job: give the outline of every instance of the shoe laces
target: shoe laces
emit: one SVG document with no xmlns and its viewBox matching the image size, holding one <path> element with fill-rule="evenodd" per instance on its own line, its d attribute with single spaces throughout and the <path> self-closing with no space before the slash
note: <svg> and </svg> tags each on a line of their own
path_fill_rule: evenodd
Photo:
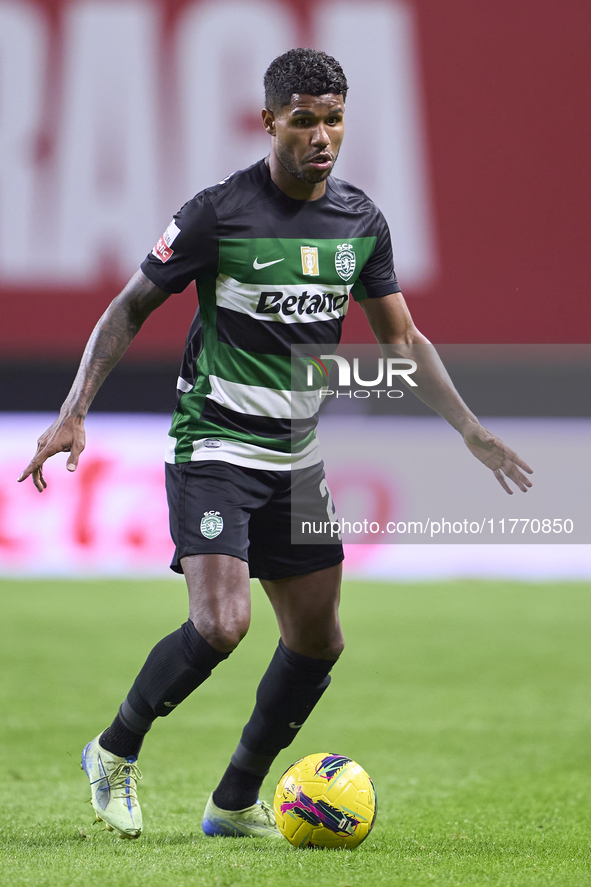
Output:
<svg viewBox="0 0 591 887">
<path fill-rule="evenodd" d="M 127 762 L 123 762 L 115 767 L 108 775 L 108 780 L 111 791 L 116 796 L 124 796 L 137 804 L 137 781 L 142 779 L 143 775 L 136 763 Z"/>
<path fill-rule="evenodd" d="M 272 827 L 276 827 L 276 822 L 273 808 L 265 801 L 260 801 L 260 804 L 259 804 L 261 812 L 263 813 L 268 825 Z"/>
</svg>

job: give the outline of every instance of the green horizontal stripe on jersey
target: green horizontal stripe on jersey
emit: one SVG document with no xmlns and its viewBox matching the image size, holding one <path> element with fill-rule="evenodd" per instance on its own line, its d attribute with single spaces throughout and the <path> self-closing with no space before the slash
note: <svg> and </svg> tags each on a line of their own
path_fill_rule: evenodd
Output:
<svg viewBox="0 0 591 887">
<path fill-rule="evenodd" d="M 376 236 L 344 239 L 312 239 L 308 240 L 280 238 L 222 239 L 219 245 L 219 272 L 244 283 L 277 286 L 295 284 L 316 284 L 321 287 L 341 285 L 345 282 L 352 287 L 363 267 L 375 249 Z M 317 268 L 318 274 L 305 274 L 302 256 L 302 246 L 317 250 L 318 261 Z M 352 252 L 354 256 L 354 271 L 349 257 Z M 337 261 L 341 268 L 341 275 L 337 269 Z"/>
</svg>

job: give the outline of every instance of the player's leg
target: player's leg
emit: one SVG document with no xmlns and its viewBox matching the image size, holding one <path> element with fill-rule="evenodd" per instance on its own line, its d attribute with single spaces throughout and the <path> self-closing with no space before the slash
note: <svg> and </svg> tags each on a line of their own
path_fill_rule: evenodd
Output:
<svg viewBox="0 0 591 887">
<path fill-rule="evenodd" d="M 245 808 L 255 803 L 263 780 L 277 754 L 291 743 L 330 683 L 330 671 L 343 649 L 343 639 L 338 613 L 340 593 L 341 563 L 313 573 L 275 580 L 260 580 L 273 606 L 279 624 L 281 639 L 271 662 L 258 687 L 255 707 L 228 768 L 213 796 L 214 805 L 227 811 Z"/>
<path fill-rule="evenodd" d="M 335 662 L 343 651 L 344 641 L 339 616 L 342 564 L 340 563 L 312 573 L 276 580 L 260 580 L 274 610 L 278 623 L 282 640 L 286 647 L 301 656 Z"/>
<path fill-rule="evenodd" d="M 208 461 L 203 463 L 166 464 L 166 485 L 170 514 L 171 532 L 176 546 L 172 568 L 185 576 L 189 595 L 189 619 L 176 631 L 162 639 L 151 652 L 112 725 L 101 737 L 101 747 L 121 757 L 137 756 L 144 737 L 156 717 L 165 717 L 202 682 L 208 677 L 214 667 L 227 657 L 247 631 L 250 618 L 250 591 L 247 558 L 248 544 L 248 502 L 252 484 L 237 467 Z"/>
<path fill-rule="evenodd" d="M 189 619 L 178 629 L 161 640 L 152 650 L 137 677 L 113 724 L 101 737 L 101 747 L 121 756 L 138 755 L 144 737 L 157 717 L 166 717 L 211 674 L 212 670 L 232 652 L 247 632 L 250 619 L 250 591 L 248 566 L 243 560 L 227 555 L 211 554 L 185 557 L 181 561 L 189 592 Z"/>
<path fill-rule="evenodd" d="M 226 658 L 247 632 L 250 618 L 250 587 L 247 563 L 235 557 L 211 554 L 188 557 L 182 560 L 189 593 L 189 619 L 176 631 L 163 638 L 151 651 L 112 724 L 83 749 L 82 766 L 91 781 L 93 806 L 98 817 L 123 837 L 138 837 L 143 823 L 137 798 L 137 781 L 141 776 L 136 762 L 144 737 L 157 717 L 166 717 L 210 675 L 213 668 Z"/>
<path fill-rule="evenodd" d="M 323 464 L 319 463 L 306 469 L 293 470 L 290 476 L 269 473 L 269 481 L 273 486 L 273 496 L 265 506 L 252 514 L 249 529 L 250 546 L 249 551 L 250 574 L 259 578 L 274 608 L 280 628 L 281 640 L 257 691 L 255 708 L 225 774 L 207 805 L 203 826 L 207 834 L 233 834 L 230 825 L 238 818 L 232 812 L 254 804 L 263 780 L 277 754 L 291 743 L 330 682 L 329 673 L 344 646 L 338 614 L 343 553 L 341 542 L 330 533 L 317 544 L 293 544 L 294 530 L 305 520 L 325 521 L 333 515 L 332 499 L 324 478 Z M 222 824 L 216 829 L 216 816 Z"/>
<path fill-rule="evenodd" d="M 239 470 L 221 463 L 167 465 L 167 483 L 172 533 L 176 546 L 172 567 L 178 572 L 184 572 L 189 592 L 189 619 L 178 629 L 161 640 L 150 653 L 112 724 L 84 749 L 82 764 L 93 786 L 93 805 L 97 814 L 121 833 L 134 837 L 141 831 L 141 816 L 135 795 L 135 784 L 139 773 L 136 762 L 144 738 L 156 717 L 165 717 L 210 675 L 212 670 L 227 657 L 247 631 L 250 617 L 250 590 L 247 560 L 248 540 L 248 500 L 250 479 L 240 477 Z"/>
</svg>

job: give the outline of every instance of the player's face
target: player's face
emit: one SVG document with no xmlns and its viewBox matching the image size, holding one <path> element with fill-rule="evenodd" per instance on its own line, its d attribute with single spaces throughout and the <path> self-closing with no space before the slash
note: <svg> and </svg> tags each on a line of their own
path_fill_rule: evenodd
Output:
<svg viewBox="0 0 591 887">
<path fill-rule="evenodd" d="M 268 110 L 263 113 L 265 128 L 273 136 L 272 149 L 272 159 L 276 159 L 280 168 L 279 172 L 314 190 L 330 175 L 338 155 L 344 134 L 344 102 L 342 96 L 331 94 L 316 96 L 293 94 L 289 105 L 285 106 L 275 113 Z"/>
</svg>

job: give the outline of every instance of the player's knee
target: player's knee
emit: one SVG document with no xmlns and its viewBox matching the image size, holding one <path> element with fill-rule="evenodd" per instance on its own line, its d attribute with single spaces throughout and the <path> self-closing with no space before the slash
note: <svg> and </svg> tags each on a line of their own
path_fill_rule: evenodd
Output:
<svg viewBox="0 0 591 887">
<path fill-rule="evenodd" d="M 312 658 L 325 660 L 335 662 L 338 660 L 344 649 L 344 638 L 340 632 L 329 638 L 323 639 L 319 639 L 314 643 L 309 643 L 303 654 Z"/>
<path fill-rule="evenodd" d="M 342 653 L 345 645 L 343 636 L 341 634 L 340 638 L 332 642 L 332 643 L 327 649 L 327 654 L 324 658 L 333 661 L 337 661 Z"/>
<path fill-rule="evenodd" d="M 219 625 L 216 629 L 214 637 L 216 642 L 211 645 L 224 652 L 230 652 L 236 648 L 247 633 L 249 626 L 248 621 L 238 621 L 238 620 Z"/>
<path fill-rule="evenodd" d="M 250 622 L 249 616 L 245 614 L 233 614 L 224 618 L 210 618 L 206 624 L 196 625 L 197 630 L 214 649 L 227 653 L 234 650 L 247 633 Z"/>
<path fill-rule="evenodd" d="M 321 657 L 333 661 L 337 661 L 344 649 L 344 637 L 339 623 L 336 624 L 331 632 L 329 632 L 326 638 L 326 643 L 324 655 Z"/>
</svg>

